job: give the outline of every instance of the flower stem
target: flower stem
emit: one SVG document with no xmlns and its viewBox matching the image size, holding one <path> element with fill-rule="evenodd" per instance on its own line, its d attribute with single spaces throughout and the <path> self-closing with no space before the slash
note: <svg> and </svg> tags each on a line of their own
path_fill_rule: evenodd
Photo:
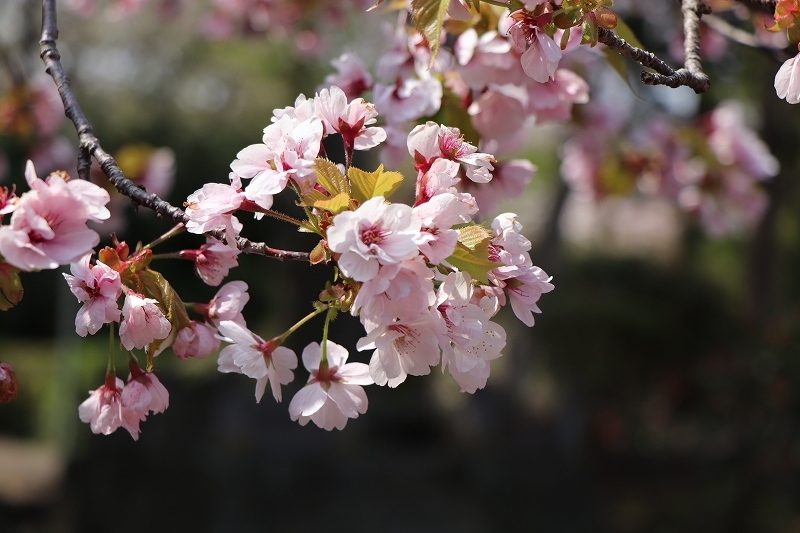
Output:
<svg viewBox="0 0 800 533">
<path fill-rule="evenodd" d="M 107 375 L 115 375 L 114 357 L 115 353 L 115 341 L 114 326 L 114 322 L 109 322 L 109 328 L 110 336 L 109 334 L 110 346 L 109 357 L 108 361 L 107 370 Z"/>
<path fill-rule="evenodd" d="M 167 232 L 144 247 L 143 250 L 151 249 L 153 247 L 184 231 L 185 231 L 185 227 L 183 223 L 179 223 Z"/>
<path fill-rule="evenodd" d="M 171 252 L 173 253 L 153 254 L 150 256 L 151 260 L 162 259 L 186 259 L 191 260 L 191 258 L 185 257 L 181 255 L 181 252 Z"/>
<path fill-rule="evenodd" d="M 295 324 L 277 339 L 281 345 L 284 341 L 284 340 L 298 329 L 307 322 L 316 316 L 328 310 L 329 306 L 325 305 L 325 306 L 316 309 L 307 315 Z"/>
<path fill-rule="evenodd" d="M 329 326 L 330 321 L 337 315 L 337 309 L 329 307 L 327 312 L 323 329 L 323 335 L 321 347 L 322 348 L 321 355 L 321 359 L 320 366 L 321 368 L 324 364 L 327 368 L 327 345 Z"/>
</svg>

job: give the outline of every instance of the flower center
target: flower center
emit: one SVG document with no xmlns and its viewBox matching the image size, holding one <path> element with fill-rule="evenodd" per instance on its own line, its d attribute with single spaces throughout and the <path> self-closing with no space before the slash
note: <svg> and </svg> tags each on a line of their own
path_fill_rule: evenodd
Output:
<svg viewBox="0 0 800 533">
<path fill-rule="evenodd" d="M 382 230 L 376 226 L 372 226 L 361 231 L 360 238 L 365 245 L 370 246 L 374 244 L 380 244 L 384 240 L 386 232 Z"/>
</svg>

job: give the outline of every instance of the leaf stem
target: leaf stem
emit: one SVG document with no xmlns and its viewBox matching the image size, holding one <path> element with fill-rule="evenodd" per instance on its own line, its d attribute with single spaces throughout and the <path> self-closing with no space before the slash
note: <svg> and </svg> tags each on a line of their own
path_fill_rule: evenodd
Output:
<svg viewBox="0 0 800 533">
<path fill-rule="evenodd" d="M 144 247 L 143 250 L 151 249 L 155 246 L 184 231 L 185 231 L 185 227 L 183 223 L 179 223 L 167 232 Z"/>
</svg>

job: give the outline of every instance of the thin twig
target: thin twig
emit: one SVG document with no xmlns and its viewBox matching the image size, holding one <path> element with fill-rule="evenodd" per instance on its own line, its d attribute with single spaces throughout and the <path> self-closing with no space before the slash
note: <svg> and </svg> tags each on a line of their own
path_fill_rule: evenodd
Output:
<svg viewBox="0 0 800 533">
<path fill-rule="evenodd" d="M 171 219 L 176 223 L 186 223 L 189 219 L 185 212 L 141 188 L 126 178 L 113 158 L 101 146 L 90 123 L 80 107 L 60 60 L 61 56 L 56 46 L 58 35 L 56 7 L 56 0 L 42 0 L 42 30 L 40 44 L 40 55 L 46 67 L 46 71 L 54 80 L 65 108 L 65 114 L 73 122 L 79 137 L 80 153 L 78 163 L 79 176 L 83 179 L 88 179 L 91 157 L 95 158 L 105 174 L 118 191 L 132 200 L 135 205 L 149 208 L 157 212 L 160 216 Z M 264 243 L 251 241 L 242 237 L 237 237 L 237 247 L 247 253 L 258 254 L 282 260 L 295 260 L 308 261 L 308 253 L 274 249 Z M 224 242 L 226 240 L 224 231 L 216 230 L 206 233 Z"/>
<path fill-rule="evenodd" d="M 730 24 L 721 18 L 711 15 L 704 17 L 704 23 L 721 35 L 735 42 L 745 46 L 756 48 L 765 48 L 756 35 L 736 27 Z"/>
</svg>

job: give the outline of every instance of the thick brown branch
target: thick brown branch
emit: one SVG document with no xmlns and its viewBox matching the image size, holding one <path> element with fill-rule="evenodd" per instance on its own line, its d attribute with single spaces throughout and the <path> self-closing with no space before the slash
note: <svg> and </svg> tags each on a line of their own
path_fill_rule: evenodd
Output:
<svg viewBox="0 0 800 533">
<path fill-rule="evenodd" d="M 684 44 L 685 62 L 684 67 L 676 70 L 652 53 L 634 46 L 630 44 L 609 30 L 599 29 L 598 40 L 610 48 L 652 70 L 642 72 L 640 78 L 643 83 L 650 85 L 664 85 L 675 88 L 682 86 L 688 86 L 698 93 L 706 92 L 710 86 L 708 77 L 702 70 L 699 51 L 699 34 L 700 16 L 711 12 L 709 7 L 700 0 L 682 0 L 682 7 L 685 39 Z"/>
<path fill-rule="evenodd" d="M 45 65 L 46 71 L 54 80 L 65 108 L 65 114 L 73 122 L 79 137 L 79 147 L 78 172 L 81 179 L 88 179 L 92 156 L 96 159 L 105 174 L 118 191 L 132 200 L 134 204 L 150 208 L 163 217 L 168 218 L 178 223 L 185 223 L 189 220 L 185 212 L 137 186 L 125 177 L 113 157 L 103 150 L 89 122 L 78 103 L 67 76 L 60 61 L 60 54 L 56 46 L 58 34 L 56 10 L 56 0 L 42 0 L 42 31 L 40 43 L 40 55 Z M 253 242 L 240 236 L 237 240 L 237 247 L 247 253 L 257 254 L 282 260 L 295 260 L 308 261 L 308 253 L 279 250 L 269 247 L 265 243 Z M 208 234 L 225 242 L 224 231 L 216 230 Z"/>
<path fill-rule="evenodd" d="M 652 53 L 634 46 L 618 36 L 611 31 L 603 28 L 599 28 L 598 39 L 599 42 L 618 52 L 622 55 L 637 62 L 643 66 L 651 69 L 664 76 L 671 76 L 676 72 L 671 67 Z"/>
</svg>

